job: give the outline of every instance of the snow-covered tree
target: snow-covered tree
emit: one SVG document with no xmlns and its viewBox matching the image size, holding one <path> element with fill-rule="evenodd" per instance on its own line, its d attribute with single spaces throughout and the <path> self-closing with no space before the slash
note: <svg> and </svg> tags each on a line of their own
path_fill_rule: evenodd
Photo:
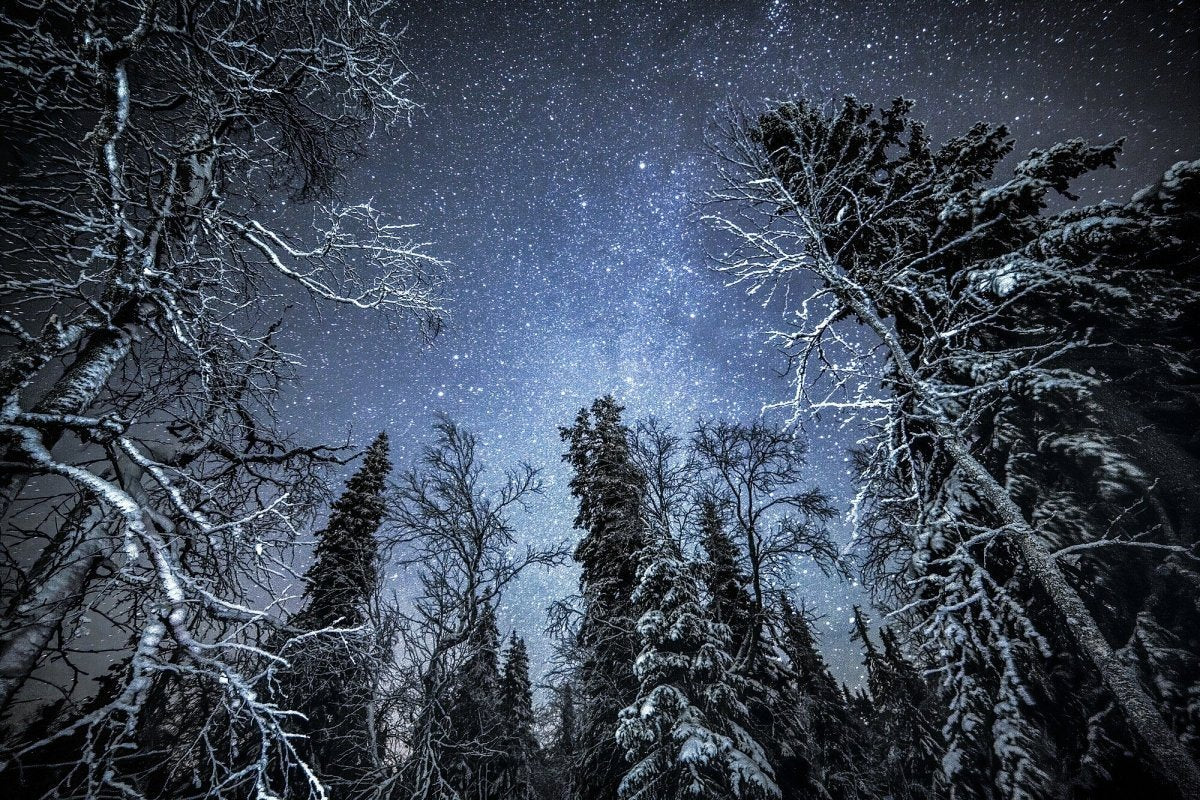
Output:
<svg viewBox="0 0 1200 800">
<path fill-rule="evenodd" d="M 741 566 L 742 557 L 738 548 L 725 530 L 725 523 L 719 510 L 718 502 L 712 495 L 700 498 L 700 540 L 705 558 L 701 566 L 703 580 L 707 590 L 709 611 L 716 621 L 727 626 L 730 632 L 731 656 L 736 656 L 741 643 L 745 641 L 749 633 L 754 615 L 754 608 L 747 588 L 749 581 Z"/>
<path fill-rule="evenodd" d="M 1038 431 L 1038 403 L 1049 401 L 1085 410 L 1096 394 L 1095 363 L 1109 345 L 1086 320 L 1099 309 L 1148 303 L 1127 272 L 1107 270 L 1117 249 L 1125 247 L 1125 265 L 1136 273 L 1136 241 L 1164 250 L 1187 205 L 1150 212 L 1105 208 L 1042 216 L 1050 192 L 1067 195 L 1071 179 L 1114 160 L 1120 143 L 1091 147 L 1077 140 L 1036 152 L 1016 165 L 1013 179 L 988 185 L 996 166 L 1012 150 L 1006 130 L 981 124 L 934 150 L 903 99 L 881 112 L 850 99 L 833 108 L 791 102 L 734 123 L 717 197 L 733 207 L 710 218 L 736 242 L 722 269 L 754 289 L 802 291 L 782 335 L 795 367 L 794 409 L 841 413 L 865 431 L 860 458 L 859 517 L 873 546 L 871 567 L 895 577 L 899 609 L 934 656 L 949 698 L 947 776 L 953 778 L 969 753 L 986 754 L 995 786 L 1009 796 L 1040 796 L 1065 777 L 1055 774 L 1079 743 L 1050 733 L 1034 712 L 1034 695 L 1052 688 L 1049 663 L 1056 650 L 1076 663 L 1076 675 L 1097 685 L 1160 776 L 1185 796 L 1200 791 L 1200 772 L 1112 637 L 1110 612 L 1076 568 L 1088 551 L 1118 548 L 1186 557 L 1187 543 L 1132 533 L 1115 507 L 1155 504 L 1149 485 L 1104 427 L 1076 417 L 1065 419 L 1070 432 Z M 1077 485 L 1064 492 L 1030 477 L 1047 450 L 1069 455 L 1103 503 L 1089 504 Z M 1180 199 L 1194 195 L 1185 165 L 1158 189 Z M 1170 319 L 1182 314 L 1191 290 L 1176 280 Z"/>
<path fill-rule="evenodd" d="M 585 532 L 573 555 L 581 567 L 582 616 L 569 644 L 577 669 L 576 683 L 579 714 L 576 771 L 573 781 L 578 800 L 607 800 L 615 796 L 625 768 L 624 757 L 613 738 L 619 711 L 636 697 L 638 682 L 632 667 L 639 649 L 632 596 L 637 583 L 637 555 L 645 545 L 646 531 L 644 512 L 645 479 L 634 463 L 630 454 L 629 429 L 621 421 L 621 406 L 609 395 L 581 410 L 573 426 L 560 431 L 569 448 L 564 458 L 573 470 L 570 488 L 580 507 L 574 524 Z"/>
<path fill-rule="evenodd" d="M 156 682 L 186 681 L 218 704 L 165 760 L 163 768 L 196 775 L 218 795 L 272 794 L 279 763 L 296 761 L 284 722 L 289 710 L 266 703 L 266 684 L 284 663 L 260 652 L 281 616 L 258 603 L 287 564 L 294 531 L 321 498 L 321 467 L 338 457 L 326 448 L 297 446 L 276 428 L 272 407 L 294 360 L 278 342 L 278 322 L 297 297 L 436 324 L 438 266 L 409 231 L 366 204 L 333 201 L 341 169 L 369 132 L 406 119 L 409 108 L 398 38 L 375 3 L 298 0 L 180 5 L 138 0 L 81 6 L 17 1 L 0 18 L 0 72 L 7 86 L 0 104 L 9 137 L 22 143 L 20 159 L 8 159 L 0 181 L 0 252 L 4 253 L 0 424 L 4 623 L 0 633 L 0 713 L 20 706 L 36 669 L 49 676 L 89 634 L 99 649 L 133 640 L 121 687 L 109 704 L 81 713 L 70 680 L 48 679 L 68 702 L 43 737 L 6 736 L 3 768 L 34 762 L 47 739 L 86 731 L 107 748 L 88 751 L 75 769 L 74 794 L 139 793 L 143 778 L 124 772 L 122 757 L 155 720 L 140 713 Z M 96 614 L 113 624 L 88 626 Z"/>
<path fill-rule="evenodd" d="M 787 680 L 781 688 L 777 714 L 800 721 L 788 730 L 793 739 L 787 750 L 795 756 L 784 764 L 788 777 L 780 774 L 781 785 L 789 784 L 784 797 L 820 796 L 840 800 L 850 800 L 872 796 L 874 765 L 866 759 L 867 730 L 856 718 L 820 652 L 811 621 L 807 612 L 794 606 L 786 593 L 780 596 L 776 617 L 778 622 L 778 647 L 787 660 Z"/>
<path fill-rule="evenodd" d="M 534 733 L 534 713 L 532 691 L 529 673 L 529 661 L 524 641 L 513 633 L 506 651 L 500 687 L 499 709 L 501 730 L 501 754 L 500 797 L 516 800 L 529 800 L 534 797 L 533 768 L 540 755 L 540 747 Z"/>
<path fill-rule="evenodd" d="M 391 467 L 388 438 L 381 432 L 366 451 L 361 465 L 347 482 L 344 490 L 332 507 L 329 521 L 317 535 L 313 563 L 305 574 L 305 607 L 292 621 L 309 629 L 334 626 L 351 627 L 361 622 L 379 584 L 379 546 L 377 535 L 385 514 L 384 492 Z"/>
<path fill-rule="evenodd" d="M 557 800 L 566 800 L 574 795 L 572 783 L 578 757 L 578 724 L 572 684 L 568 681 L 563 684 L 558 694 L 558 717 L 550 752 L 550 763 L 554 765 L 558 783 L 562 790 L 555 796 Z"/>
<path fill-rule="evenodd" d="M 501 686 L 499 633 L 493 608 L 488 603 L 481 608 L 476 625 L 464 645 L 465 655 L 455 679 L 455 686 L 446 707 L 446 721 L 440 744 L 443 763 L 450 789 L 446 796 L 468 798 L 475 800 L 502 800 L 508 787 L 503 781 L 504 721 L 501 715 Z"/>
<path fill-rule="evenodd" d="M 869 622 L 860 608 L 856 605 L 852 637 L 862 644 L 869 693 L 863 721 L 872 781 L 880 793 L 898 800 L 929 800 L 946 795 L 946 788 L 941 779 L 940 761 L 944 750 L 941 727 L 945 714 L 936 695 L 936 687 L 924 678 L 916 666 L 903 652 L 894 630 L 885 626 L 879 630 L 882 649 L 872 641 Z"/>
<path fill-rule="evenodd" d="M 385 513 L 384 492 L 391 468 L 386 434 L 380 433 L 367 450 L 363 461 L 333 506 L 327 525 L 318 533 L 313 562 L 305 576 L 305 605 L 290 621 L 297 633 L 282 648 L 290 667 L 282 679 L 284 705 L 304 715 L 296 727 L 307 739 L 302 749 L 311 767 L 334 793 L 348 796 L 353 786 L 379 773 L 385 741 L 377 719 L 377 693 L 391 655 L 376 623 L 380 610 L 379 545 L 377 534 Z"/>
<path fill-rule="evenodd" d="M 632 764 L 619 783 L 618 796 L 626 800 L 656 798 L 776 798 L 782 796 L 763 749 L 747 730 L 748 711 L 741 697 L 741 680 L 733 668 L 726 626 L 711 619 L 704 607 L 694 565 L 686 562 L 674 541 L 663 537 L 641 551 L 639 583 L 633 599 L 641 614 L 637 625 L 642 644 L 634 669 L 640 686 L 635 702 L 621 711 L 616 737 Z"/>
</svg>

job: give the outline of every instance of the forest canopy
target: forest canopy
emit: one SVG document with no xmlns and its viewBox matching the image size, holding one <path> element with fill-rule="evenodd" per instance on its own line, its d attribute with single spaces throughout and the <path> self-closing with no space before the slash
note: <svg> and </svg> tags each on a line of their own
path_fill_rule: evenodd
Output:
<svg viewBox="0 0 1200 800">
<path fill-rule="evenodd" d="M 415 108 L 401 35 L 388 9 L 364 0 L 75 4 L 18 1 L 0 15 L 1 106 L 9 152 L 0 163 L 0 395 L 0 774 L 19 798 L 224 798 L 370 800 L 1000 800 L 1200 796 L 1200 160 L 1164 164 L 1160 179 L 1118 202 L 1083 203 L 1075 186 L 1119 164 L 1125 141 L 1072 139 L 1024 151 L 1006 125 L 978 123 L 936 142 L 911 99 L 799 98 L 740 106 L 720 116 L 691 222 L 723 244 L 707 265 L 727 293 L 766 296 L 776 332 L 760 369 L 787 368 L 767 413 L 736 418 L 700 414 L 683 425 L 629 413 L 616 385 L 551 430 L 560 447 L 531 465 L 451 416 L 429 414 L 428 427 L 308 440 L 280 421 L 287 387 L 304 380 L 305 354 L 283 343 L 305 307 L 382 317 L 392 338 L 436 342 L 465 279 L 411 228 L 348 180 L 375 133 L 408 121 Z M 862 589 L 850 627 L 863 681 L 846 681 L 831 666 L 807 572 Z M 543 617 L 509 628 L 508 604 L 523 581 L 568 569 L 577 590 L 546 599 Z M 842 430 L 854 495 L 844 504 L 812 461 L 811 437 Z M 572 511 L 572 527 L 527 537 L 532 509 L 556 492 Z M 546 640 L 550 658 L 531 658 L 531 643 Z"/>
</svg>

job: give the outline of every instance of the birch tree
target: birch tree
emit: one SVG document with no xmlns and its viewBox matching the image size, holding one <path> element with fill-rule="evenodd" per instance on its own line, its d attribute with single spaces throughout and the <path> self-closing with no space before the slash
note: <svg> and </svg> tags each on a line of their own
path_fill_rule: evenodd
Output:
<svg viewBox="0 0 1200 800">
<path fill-rule="evenodd" d="M 795 391 L 787 404 L 795 411 L 837 416 L 864 431 L 859 461 L 861 493 L 855 507 L 861 518 L 885 519 L 897 531 L 882 557 L 904 583 L 900 613 L 911 620 L 938 660 L 938 671 L 952 698 L 946 771 L 953 778 L 967 740 L 986 730 L 997 788 L 1011 796 L 1032 796 L 1051 782 L 1038 755 L 1029 715 L 1036 672 L 1054 650 L 1047 636 L 1064 643 L 1103 687 L 1137 744 L 1182 797 L 1200 792 L 1200 770 L 1161 714 L 1136 671 L 1104 634 L 1105 621 L 1069 574 L 1069 549 L 1056 548 L 1048 521 L 1053 509 L 1021 507 L 1019 484 L 1002 478 L 985 451 L 990 427 L 1002 421 L 1007 399 L 1063 391 L 1086 403 L 1095 385 L 1071 358 L 1096 346 L 1096 331 L 1069 325 L 1055 328 L 1030 310 L 1032 299 L 1132 296 L 1101 268 L 1105 259 L 1063 257 L 1071 251 L 1096 254 L 1096 242 L 1111 242 L 1120 224 L 1094 212 L 1047 219 L 1041 213 L 1051 192 L 1067 195 L 1071 179 L 1113 161 L 1121 143 L 1090 147 L 1077 140 L 1029 154 L 1009 180 L 986 185 L 1012 146 L 1005 129 L 981 124 L 934 150 L 903 99 L 879 111 L 849 98 L 835 107 L 792 102 L 733 122 L 720 162 L 721 181 L 709 219 L 734 242 L 719 266 L 735 284 L 788 301 L 787 327 L 777 337 L 790 354 Z M 1090 429 L 1075 438 L 1075 445 L 1101 455 L 1100 486 L 1136 483 L 1129 464 L 1102 434 Z M 1187 559 L 1189 549 L 1181 543 L 1092 532 L 1084 547 L 1145 548 Z M 1030 603 L 1049 605 L 1048 623 L 1037 626 Z"/>
<path fill-rule="evenodd" d="M 203 3 L 132 0 L 96 5 L 16 2 L 0 15 L 0 68 L 8 88 L 2 102 L 8 131 L 21 147 L 0 180 L 4 358 L 0 368 L 5 623 L 0 634 L 0 705 L 12 723 L 27 715 L 21 690 L 53 649 L 62 663 L 87 614 L 105 614 L 134 644 L 119 687 L 102 707 L 68 713 L 43 737 L 10 737 L 2 764 L 24 763 L 50 740 L 105 731 L 106 747 L 84 752 L 72 793 L 142 792 L 121 770 L 118 754 L 135 742 L 148 692 L 166 678 L 207 686 L 219 700 L 207 729 L 180 758 L 204 774 L 202 794 L 272 796 L 277 764 L 297 761 L 282 724 L 290 712 L 265 700 L 264 687 L 283 662 L 263 648 L 277 610 L 249 602 L 291 571 L 288 553 L 300 511 L 320 497 L 319 465 L 340 459 L 335 449 L 295 445 L 275 426 L 273 405 L 295 359 L 280 345 L 277 322 L 297 299 L 417 320 L 429 331 L 436 327 L 438 263 L 406 227 L 389 220 L 368 202 L 342 202 L 334 188 L 363 135 L 404 120 L 410 109 L 397 37 L 372 3 L 315 0 Z M 308 793 L 323 795 L 319 781 L 302 769 Z"/>
<path fill-rule="evenodd" d="M 566 544 L 518 547 L 512 515 L 523 508 L 542 487 L 537 471 L 525 464 L 505 472 L 495 489 L 486 485 L 475 436 L 445 418 L 436 425 L 436 442 L 425 449 L 420 463 L 404 473 L 395 489 L 389 521 L 398 567 L 414 570 L 419 589 L 404 615 L 399 650 L 404 678 L 399 689 L 405 700 L 399 718 L 406 756 L 400 771 L 380 790 L 384 797 L 394 784 L 404 796 L 426 800 L 495 796 L 504 741 L 499 728 L 497 650 L 499 645 L 494 613 L 506 590 L 528 568 L 559 566 L 566 557 Z"/>
<path fill-rule="evenodd" d="M 767 597 L 772 579 L 793 569 L 798 561 L 809 558 L 824 571 L 841 569 L 837 550 L 825 527 L 833 512 L 826 495 L 817 488 L 801 486 L 806 461 L 803 444 L 789 431 L 775 429 L 760 421 L 749 425 L 724 421 L 703 421 L 698 424 L 691 440 L 699 467 L 715 486 L 715 495 L 729 510 L 735 534 L 744 547 L 753 611 L 745 638 L 737 643 L 739 660 L 743 665 L 754 665 L 758 657 Z"/>
</svg>

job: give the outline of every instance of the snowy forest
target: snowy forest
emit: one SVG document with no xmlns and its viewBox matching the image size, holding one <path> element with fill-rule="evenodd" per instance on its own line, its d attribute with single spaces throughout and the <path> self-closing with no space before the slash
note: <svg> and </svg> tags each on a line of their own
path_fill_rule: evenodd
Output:
<svg viewBox="0 0 1200 800">
<path fill-rule="evenodd" d="M 570 400 L 579 411 L 542 431 L 558 444 L 527 464 L 452 414 L 428 412 L 421 428 L 379 431 L 321 419 L 327 438 L 297 434 L 281 403 L 305 378 L 309 356 L 288 331 L 368 318 L 382 322 L 381 339 L 437 349 L 469 274 L 439 252 L 435 234 L 393 216 L 350 179 L 383 133 L 426 126 L 420 106 L 436 100 L 407 51 L 404 11 L 370 0 L 12 0 L 0 13 L 0 216 L 0 793 L 9 798 L 344 800 L 1035 800 L 1200 797 L 1200 166 L 1200 150 L 1161 162 L 1158 179 L 1119 200 L 1083 201 L 1077 185 L 1119 166 L 1126 140 L 1070 138 L 1032 150 L 1001 123 L 981 123 L 933 136 L 914 99 L 817 93 L 738 101 L 713 109 L 701 152 L 707 188 L 685 220 L 717 244 L 698 268 L 730 296 L 768 298 L 760 371 L 782 373 L 762 415 L 696 414 L 683 425 L 622 401 L 622 386 Z M 830 610 L 806 591 L 799 570 L 862 591 L 846 626 L 863 679 L 849 682 L 831 669 L 820 622 Z M 565 573 L 571 586 L 517 626 L 504 608 L 524 580 Z M 843 500 L 813 463 L 811 436 L 836 432 L 853 487 Z M 574 525 L 526 536 L 526 509 L 547 501 L 568 504 Z"/>
</svg>

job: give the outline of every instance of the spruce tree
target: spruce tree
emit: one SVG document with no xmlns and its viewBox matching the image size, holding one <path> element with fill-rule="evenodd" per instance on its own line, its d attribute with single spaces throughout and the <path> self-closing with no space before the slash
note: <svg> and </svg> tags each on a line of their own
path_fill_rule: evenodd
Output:
<svg viewBox="0 0 1200 800">
<path fill-rule="evenodd" d="M 313 562 L 305 575 L 305 606 L 292 618 L 292 626 L 306 634 L 299 645 L 289 643 L 284 653 L 292 665 L 284 685 L 290 706 L 306 716 L 301 729 L 307 737 L 300 747 L 322 780 L 340 793 L 348 786 L 363 780 L 374 768 L 380 755 L 378 732 L 373 729 L 375 684 L 382 654 L 368 617 L 379 589 L 378 546 L 376 535 L 383 518 L 385 481 L 391 469 L 387 435 L 381 432 L 367 450 L 361 465 L 347 482 L 344 491 L 334 504 L 327 524 L 318 534 Z"/>
<path fill-rule="evenodd" d="M 820 796 L 842 800 L 870 796 L 868 768 L 862 745 L 865 733 L 848 703 L 844 691 L 835 680 L 818 648 L 811 621 L 805 612 L 794 607 L 787 595 L 780 595 L 778 619 L 780 630 L 779 647 L 787 658 L 790 675 L 782 694 L 781 711 L 784 715 L 797 717 L 805 721 L 800 733 L 801 739 L 791 748 L 803 756 L 803 773 L 789 781 L 792 797 Z"/>
<path fill-rule="evenodd" d="M 457 683 L 446 709 L 446 731 L 443 744 L 442 763 L 446 765 L 448 780 L 459 796 L 473 800 L 503 800 L 507 797 L 502 790 L 503 760 L 501 756 L 504 730 L 500 707 L 501 678 L 499 660 L 499 633 L 493 607 L 485 602 L 465 644 L 465 657 L 458 671 Z"/>
<path fill-rule="evenodd" d="M 645 544 L 646 529 L 640 514 L 644 480 L 630 459 L 629 430 L 621 421 L 622 408 L 612 396 L 605 396 L 579 412 L 574 425 L 560 431 L 569 448 L 563 459 L 574 469 L 570 488 L 580 507 L 574 523 L 584 534 L 573 555 L 580 566 L 583 613 L 574 644 L 579 656 L 577 683 L 580 718 L 574 786 L 577 800 L 612 800 L 625 769 L 624 755 L 613 739 L 619 710 L 635 699 L 639 685 L 632 668 L 639 647 L 631 597 L 637 582 L 637 555 Z"/>
<path fill-rule="evenodd" d="M 747 589 L 748 579 L 740 565 L 740 554 L 738 548 L 726 531 L 716 499 L 704 496 L 700 502 L 700 527 L 701 543 L 705 556 L 702 572 L 709 600 L 709 607 L 715 620 L 729 627 L 732 648 L 731 655 L 736 655 L 749 633 L 754 613 L 753 604 Z"/>
<path fill-rule="evenodd" d="M 514 800 L 528 800 L 533 797 L 532 771 L 534 763 L 540 756 L 538 743 L 534 733 L 534 715 L 528 656 L 524 641 L 513 632 L 507 649 L 499 693 L 502 761 L 501 768 L 500 796 Z"/>
<path fill-rule="evenodd" d="M 305 574 L 305 606 L 293 622 L 311 630 L 329 626 L 351 627 L 363 621 L 378 584 L 378 545 L 376 536 L 385 512 L 384 494 L 386 478 L 391 469 L 388 439 L 385 433 L 380 433 L 366 451 L 362 465 L 347 482 L 344 491 L 333 505 L 328 523 L 318 534 L 313 563 Z"/>
<path fill-rule="evenodd" d="M 931 800 L 945 795 L 946 788 L 941 778 L 940 760 L 945 749 L 939 722 L 946 716 L 934 688 L 903 652 L 893 629 L 886 627 L 879 629 L 882 650 L 873 643 L 869 630 L 869 623 L 859 607 L 855 605 L 853 639 L 859 641 L 863 649 L 870 700 L 862 706 L 876 786 L 886 795 L 901 800 Z"/>
<path fill-rule="evenodd" d="M 619 785 L 618 796 L 624 800 L 639 798 L 694 798 L 698 800 L 737 798 L 779 798 L 781 794 L 763 748 L 747 732 L 748 712 L 742 698 L 743 681 L 733 670 L 727 626 L 710 619 L 703 604 L 693 565 L 685 561 L 674 542 L 665 537 L 641 552 L 640 582 L 633 599 L 642 613 L 637 626 L 643 644 L 634 668 L 640 684 L 637 699 L 621 712 L 617 738 L 632 764 Z"/>
<path fill-rule="evenodd" d="M 556 718 L 550 743 L 544 751 L 543 768 L 544 778 L 540 783 L 540 796 L 545 800 L 569 800 L 575 795 L 573 783 L 578 757 L 577 749 L 578 727 L 574 697 L 575 693 L 571 683 L 567 681 L 556 689 L 552 709 Z"/>
</svg>

